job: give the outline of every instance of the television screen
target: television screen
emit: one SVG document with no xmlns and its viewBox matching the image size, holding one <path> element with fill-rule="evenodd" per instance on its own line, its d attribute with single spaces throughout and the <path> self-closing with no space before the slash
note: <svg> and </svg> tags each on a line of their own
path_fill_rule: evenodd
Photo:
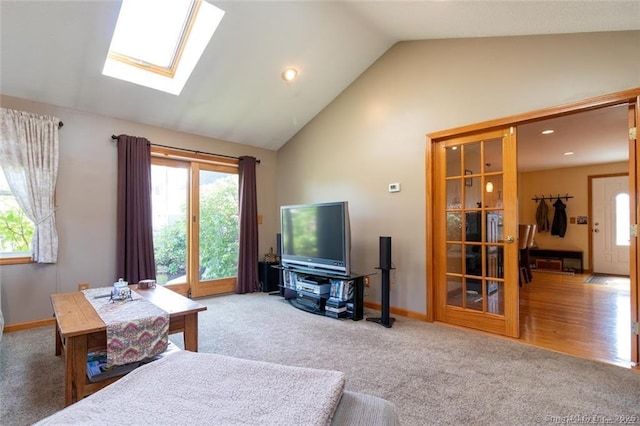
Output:
<svg viewBox="0 0 640 426">
<path fill-rule="evenodd" d="M 350 241 L 349 216 L 347 202 L 335 202 L 333 203 L 309 204 L 281 207 L 282 262 L 283 266 L 298 267 L 316 270 L 324 270 L 349 275 Z"/>
</svg>

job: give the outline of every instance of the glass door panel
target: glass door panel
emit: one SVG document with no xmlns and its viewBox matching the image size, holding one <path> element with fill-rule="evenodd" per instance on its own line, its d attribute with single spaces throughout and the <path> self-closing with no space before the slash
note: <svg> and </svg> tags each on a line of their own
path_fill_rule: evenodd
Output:
<svg viewBox="0 0 640 426">
<path fill-rule="evenodd" d="M 461 167 L 462 163 L 461 154 L 462 156 L 462 150 L 457 148 L 459 146 L 452 146 L 451 148 L 446 150 L 446 161 L 447 165 L 446 170 L 446 177 L 455 176 L 459 176 L 463 174 Z"/>
<path fill-rule="evenodd" d="M 447 180 L 447 204 L 449 209 L 460 209 L 462 206 L 463 181 L 461 178 Z"/>
<path fill-rule="evenodd" d="M 482 148 L 481 143 L 471 143 L 463 145 L 463 156 L 465 168 L 465 175 L 473 175 L 480 174 L 482 170 L 481 168 L 482 162 Z"/>
<path fill-rule="evenodd" d="M 189 175 L 188 167 L 179 162 L 163 161 L 159 164 L 154 164 L 158 162 L 155 158 L 151 168 L 152 198 L 152 219 L 155 261 L 156 265 L 156 279 L 159 284 L 170 285 L 187 283 L 188 263 L 187 239 L 188 229 L 188 197 Z"/>
<path fill-rule="evenodd" d="M 447 272 L 453 274 L 463 274 L 462 244 L 447 244 Z"/>
<path fill-rule="evenodd" d="M 502 196 L 503 190 L 503 178 L 502 174 L 495 174 L 491 175 L 485 175 L 484 180 L 483 202 L 483 206 L 487 208 L 502 208 L 503 206 Z"/>
<path fill-rule="evenodd" d="M 199 174 L 199 258 L 198 276 L 199 281 L 216 280 L 222 278 L 233 277 L 237 276 L 239 241 L 238 183 L 238 175 L 200 169 Z"/>
<path fill-rule="evenodd" d="M 450 276 L 447 279 L 447 304 L 452 306 L 463 307 L 463 292 L 462 277 Z"/>
<path fill-rule="evenodd" d="M 504 282 L 496 282 L 494 281 L 492 285 L 495 285 L 495 291 L 493 291 L 488 295 L 487 300 L 486 312 L 492 314 L 500 315 L 501 316 L 505 315 L 505 311 Z"/>
</svg>

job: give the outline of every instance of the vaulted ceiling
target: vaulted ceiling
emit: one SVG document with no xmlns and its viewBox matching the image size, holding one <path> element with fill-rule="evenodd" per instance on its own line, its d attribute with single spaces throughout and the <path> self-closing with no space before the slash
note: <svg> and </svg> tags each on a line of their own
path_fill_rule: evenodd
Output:
<svg viewBox="0 0 640 426">
<path fill-rule="evenodd" d="M 181 94 L 176 96 L 106 77 L 101 74 L 120 6 L 120 1 L 49 1 L 1 0 L 0 90 L 2 94 L 269 149 L 277 149 L 285 143 L 397 41 L 407 40 L 586 32 L 640 29 L 640 1 L 427 1 L 421 2 L 385 1 L 209 1 L 227 12 Z M 287 84 L 279 77 L 286 66 L 296 67 L 300 72 L 298 80 Z"/>
</svg>

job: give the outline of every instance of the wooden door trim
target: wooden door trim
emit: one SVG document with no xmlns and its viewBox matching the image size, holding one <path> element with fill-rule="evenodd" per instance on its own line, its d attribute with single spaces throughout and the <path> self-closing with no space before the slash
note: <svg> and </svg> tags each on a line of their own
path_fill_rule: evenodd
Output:
<svg viewBox="0 0 640 426">
<path fill-rule="evenodd" d="M 426 270 L 426 280 L 427 284 L 426 293 L 426 321 L 431 322 L 435 321 L 435 286 L 429 284 L 434 282 L 435 274 L 434 269 L 435 265 L 431 260 L 431 256 L 427 255 Z M 434 192 L 433 161 L 433 144 L 427 135 L 427 141 L 425 149 L 425 193 L 427 202 L 434 199 L 435 194 Z M 433 219 L 434 221 L 433 201 L 430 206 L 428 205 L 425 210 L 426 248 L 425 254 L 434 253 L 433 249 L 435 245 L 434 238 Z"/>
<path fill-rule="evenodd" d="M 435 214 L 434 205 L 431 201 L 434 194 L 433 144 L 446 139 L 463 136 L 468 134 L 485 132 L 504 127 L 516 126 L 531 122 L 612 106 L 626 104 L 636 112 L 632 114 L 637 125 L 640 120 L 640 87 L 627 90 L 603 95 L 557 106 L 536 110 L 529 112 L 459 127 L 434 132 L 426 134 L 426 150 L 425 157 L 426 179 L 425 197 L 426 207 L 426 237 L 426 291 L 427 321 L 434 321 L 435 296 L 433 252 L 435 254 L 435 245 L 433 237 L 435 231 L 433 218 Z M 640 296 L 637 280 L 632 276 L 632 286 L 631 290 L 632 304 L 632 321 L 640 321 L 640 315 L 637 310 L 640 305 Z M 637 279 L 638 275 L 636 269 L 640 264 L 640 250 L 636 250 L 634 245 L 635 255 L 630 269 Z M 630 166 L 636 176 L 636 166 L 640 161 L 640 152 L 636 152 L 629 160 Z M 637 343 L 632 348 L 632 361 L 638 363 L 640 336 L 636 336 Z M 637 204 L 635 208 L 637 224 L 640 219 L 640 208 Z M 640 197 L 636 186 L 636 197 Z"/>
<path fill-rule="evenodd" d="M 497 128 L 515 126 L 550 118 L 617 105 L 628 103 L 635 103 L 638 96 L 640 96 L 640 87 L 628 90 L 600 96 L 558 106 L 541 109 L 529 112 L 459 127 L 435 132 L 427 134 L 428 139 L 434 142 L 453 137 L 459 137 L 471 133 L 488 131 Z"/>
<path fill-rule="evenodd" d="M 635 196 L 630 197 L 630 208 L 633 213 L 632 220 L 635 225 L 640 224 L 640 195 L 638 185 L 638 168 L 640 164 L 640 153 L 637 145 L 637 134 L 635 139 L 629 138 L 629 192 Z M 640 262 L 640 251 L 638 248 L 638 237 L 631 239 L 630 272 L 629 270 L 631 286 L 630 291 L 631 315 L 631 322 L 637 324 L 640 320 L 640 289 L 638 281 Z M 637 132 L 637 128 L 640 123 L 640 95 L 637 95 L 634 103 L 630 102 L 628 108 L 628 120 L 629 128 L 635 127 Z M 631 354 L 630 359 L 633 364 L 638 366 L 640 362 L 640 334 L 633 334 L 630 336 L 631 342 Z"/>
</svg>

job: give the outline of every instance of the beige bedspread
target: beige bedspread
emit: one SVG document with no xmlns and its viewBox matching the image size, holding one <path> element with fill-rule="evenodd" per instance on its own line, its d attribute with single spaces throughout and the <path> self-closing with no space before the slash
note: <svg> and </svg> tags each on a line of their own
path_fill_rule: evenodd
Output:
<svg viewBox="0 0 640 426">
<path fill-rule="evenodd" d="M 49 417 L 37 424 L 142 425 L 146 424 L 161 425 L 177 424 L 202 425 L 329 425 L 344 389 L 344 374 L 340 372 L 287 366 L 205 353 L 196 353 L 181 351 L 138 368 L 113 384 Z"/>
</svg>

